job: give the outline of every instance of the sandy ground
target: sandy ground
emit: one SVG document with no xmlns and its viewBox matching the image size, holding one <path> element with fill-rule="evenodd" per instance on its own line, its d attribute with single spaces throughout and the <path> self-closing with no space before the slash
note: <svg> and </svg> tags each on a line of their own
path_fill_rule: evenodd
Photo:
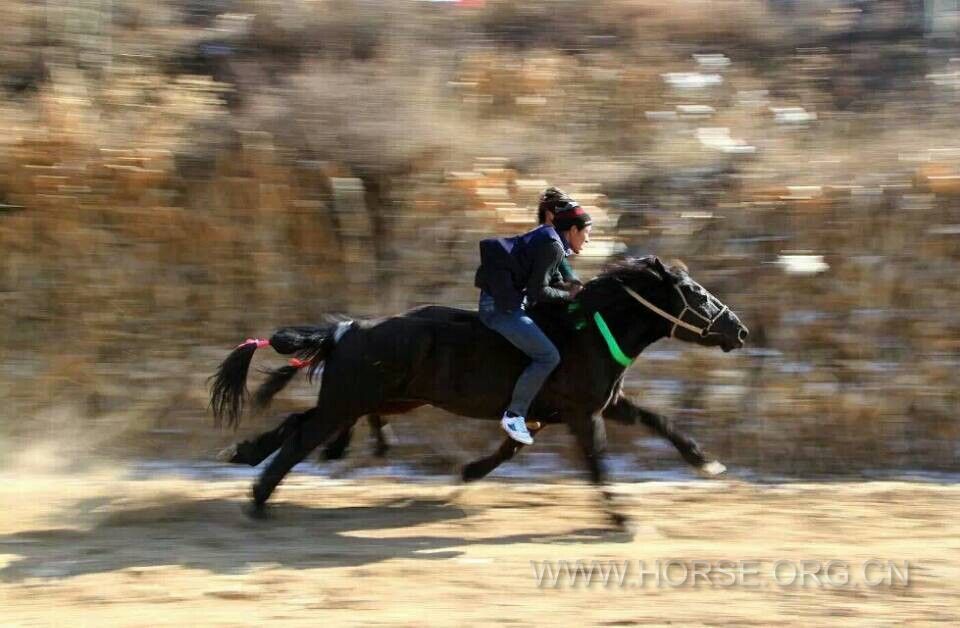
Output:
<svg viewBox="0 0 960 628">
<path fill-rule="evenodd" d="M 597 495 L 587 484 L 524 484 L 490 481 L 468 487 L 396 480 L 334 481 L 294 474 L 278 494 L 271 521 L 248 521 L 240 512 L 249 482 L 177 479 L 129 480 L 115 470 L 72 472 L 7 468 L 0 477 L 0 625 L 143 626 L 178 625 L 474 625 L 478 624 L 593 625 L 667 624 L 682 625 L 891 625 L 906 622 L 960 624 L 960 525 L 957 518 L 960 486 L 894 482 L 801 484 L 762 486 L 730 481 L 617 485 L 618 497 L 637 525 L 633 536 L 608 532 L 597 508 Z M 535 560 L 630 561 L 624 585 L 537 585 Z M 896 577 L 878 586 L 868 586 L 861 568 L 868 559 L 909 563 L 909 585 Z M 790 585 L 792 570 L 803 561 L 838 560 L 833 578 Z M 706 561 L 711 582 L 682 577 L 693 561 Z M 729 569 L 730 577 L 716 578 L 722 560 L 747 561 Z M 658 584 L 653 574 L 657 560 L 667 572 Z M 641 560 L 650 574 L 637 576 L 636 563 Z M 884 569 L 869 576 L 870 583 L 883 577 Z M 841 586 L 844 568 L 851 581 Z"/>
</svg>

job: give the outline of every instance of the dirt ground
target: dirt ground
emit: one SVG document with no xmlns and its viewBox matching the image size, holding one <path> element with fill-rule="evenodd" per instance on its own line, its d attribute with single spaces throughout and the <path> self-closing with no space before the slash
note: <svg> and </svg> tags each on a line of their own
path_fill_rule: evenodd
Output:
<svg viewBox="0 0 960 628">
<path fill-rule="evenodd" d="M 636 524 L 633 535 L 605 531 L 595 491 L 580 483 L 547 484 L 488 481 L 467 487 L 387 478 L 343 481 L 294 474 L 279 492 L 271 521 L 250 521 L 240 513 L 249 481 L 203 481 L 173 477 L 137 481 L 114 469 L 75 471 L 8 467 L 0 475 L 0 624 L 5 625 L 294 625 L 634 625 L 891 625 L 905 622 L 956 625 L 960 622 L 960 527 L 957 516 L 960 485 L 895 482 L 752 485 L 734 480 L 619 484 L 615 492 Z M 648 576 L 631 572 L 622 585 L 536 583 L 540 560 L 644 562 Z M 726 560 L 752 572 L 738 582 L 683 578 L 683 569 L 700 560 L 714 568 Z M 851 581 L 796 579 L 793 572 L 803 561 L 821 565 L 830 559 L 847 569 Z M 908 584 L 901 575 L 872 587 L 883 571 L 868 580 L 861 568 L 870 559 L 908 567 Z M 657 560 L 675 570 L 656 581 Z"/>
</svg>

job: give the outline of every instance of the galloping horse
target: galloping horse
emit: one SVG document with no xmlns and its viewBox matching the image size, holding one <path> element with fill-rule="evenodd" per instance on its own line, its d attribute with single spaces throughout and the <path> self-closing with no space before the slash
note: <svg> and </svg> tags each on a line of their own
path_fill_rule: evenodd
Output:
<svg viewBox="0 0 960 628">
<path fill-rule="evenodd" d="M 295 354 L 295 365 L 275 370 L 254 397 L 257 405 L 263 405 L 291 379 L 299 366 L 309 366 L 309 374 L 323 376 L 317 405 L 308 411 L 289 415 L 279 427 L 229 449 L 230 462 L 257 465 L 279 447 L 280 451 L 252 486 L 252 514 L 262 514 L 268 499 L 287 473 L 311 451 L 344 433 L 363 415 L 401 414 L 427 403 L 465 417 L 499 419 L 526 359 L 515 347 L 480 323 L 475 312 L 429 305 L 400 315 L 370 321 L 341 321 L 319 326 L 279 328 L 269 340 L 249 340 L 236 348 L 213 375 L 211 407 L 218 423 L 224 419 L 232 426 L 238 425 L 246 397 L 245 380 L 255 349 L 268 344 L 281 354 Z M 580 446 L 595 486 L 604 486 L 605 418 L 629 425 L 644 424 L 671 441 L 686 461 L 712 475 L 725 469 L 718 461 L 709 461 L 693 440 L 675 430 L 665 418 L 635 405 L 621 393 L 624 371 L 646 347 L 665 336 L 729 351 L 742 347 L 749 331 L 732 311 L 690 277 L 685 269 L 665 266 L 656 256 L 617 263 L 589 282 L 570 306 L 538 305 L 530 314 L 557 345 L 563 359 L 532 405 L 530 416 L 542 424 L 566 423 Z M 522 446 L 508 438 L 496 453 L 464 467 L 466 480 L 480 478 L 517 452 Z M 621 526 L 626 520 L 610 507 L 609 514 Z"/>
</svg>

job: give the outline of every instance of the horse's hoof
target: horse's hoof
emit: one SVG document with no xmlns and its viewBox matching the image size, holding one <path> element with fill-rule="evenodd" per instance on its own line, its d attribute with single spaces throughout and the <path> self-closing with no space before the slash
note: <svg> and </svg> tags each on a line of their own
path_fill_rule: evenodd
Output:
<svg viewBox="0 0 960 628">
<path fill-rule="evenodd" d="M 238 458 L 238 447 L 236 443 L 234 443 L 218 452 L 216 455 L 216 460 L 221 462 L 237 464 L 241 462 Z"/>
<path fill-rule="evenodd" d="M 629 531 L 630 527 L 630 518 L 620 512 L 610 511 L 608 514 L 609 519 L 614 528 L 618 531 L 623 532 Z"/>
<path fill-rule="evenodd" d="M 464 483 L 468 483 L 479 480 L 486 476 L 486 473 L 477 465 L 472 463 L 464 466 L 461 471 L 461 478 Z"/>
<path fill-rule="evenodd" d="M 337 447 L 334 446 L 323 449 L 322 456 L 323 461 L 330 462 L 343 459 L 346 454 L 346 447 Z"/>
<path fill-rule="evenodd" d="M 243 508 L 244 514 L 249 518 L 255 520 L 264 520 L 269 518 L 269 512 L 265 504 L 261 504 L 256 502 L 248 502 Z"/>
<path fill-rule="evenodd" d="M 703 474 L 709 477 L 715 477 L 721 475 L 726 471 L 726 466 L 715 460 L 699 466 L 699 469 Z"/>
</svg>

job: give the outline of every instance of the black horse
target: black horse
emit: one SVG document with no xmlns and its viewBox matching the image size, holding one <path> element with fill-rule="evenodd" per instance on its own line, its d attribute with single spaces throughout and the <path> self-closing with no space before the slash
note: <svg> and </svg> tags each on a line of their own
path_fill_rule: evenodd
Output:
<svg viewBox="0 0 960 628">
<path fill-rule="evenodd" d="M 262 513 L 268 498 L 289 471 L 315 448 L 345 433 L 361 416 L 399 414 L 429 404 L 466 417 L 498 419 L 525 364 L 523 355 L 499 335 L 482 325 L 474 312 L 431 306 L 387 318 L 358 322 L 342 321 L 321 326 L 280 328 L 268 341 L 281 354 L 296 354 L 299 364 L 275 370 L 254 397 L 262 406 L 292 378 L 299 366 L 309 365 L 309 375 L 323 375 L 317 406 L 305 412 L 290 414 L 279 427 L 230 449 L 231 462 L 257 465 L 279 447 L 280 451 L 252 487 L 253 513 Z M 694 441 L 674 430 L 664 417 L 639 407 L 621 394 L 625 369 L 650 344 L 666 336 L 728 351 L 742 347 L 748 332 L 737 316 L 678 267 L 666 267 L 657 257 L 619 262 L 588 283 L 570 307 L 540 305 L 530 313 L 557 345 L 563 359 L 534 402 L 529 415 L 541 424 L 566 423 L 580 445 L 594 485 L 604 485 L 605 418 L 630 425 L 644 424 L 671 441 L 687 461 L 710 474 L 722 472 L 723 466 L 707 459 Z M 243 409 L 247 371 L 256 347 L 268 344 L 267 340 L 250 340 L 234 349 L 213 377 L 211 406 L 216 419 L 237 426 Z M 464 467 L 465 480 L 484 476 L 522 447 L 508 438 L 496 453 Z M 612 518 L 621 524 L 626 520 L 611 509 Z"/>
</svg>

